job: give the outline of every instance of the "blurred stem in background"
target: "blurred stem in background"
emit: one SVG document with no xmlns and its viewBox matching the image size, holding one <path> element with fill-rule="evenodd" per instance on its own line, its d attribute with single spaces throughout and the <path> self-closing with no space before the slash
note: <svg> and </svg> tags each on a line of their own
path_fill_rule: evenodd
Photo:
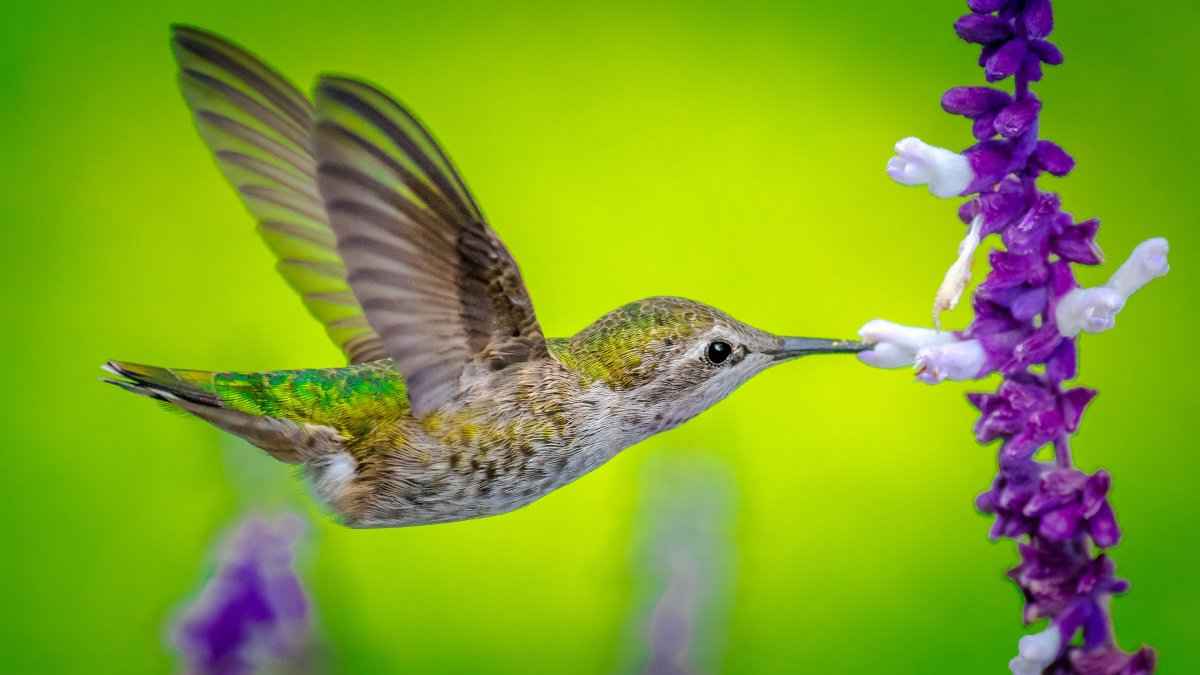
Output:
<svg viewBox="0 0 1200 675">
<path fill-rule="evenodd" d="M 728 467 L 718 459 L 691 452 L 659 456 L 649 459 L 643 474 L 641 505 L 634 550 L 636 604 L 631 643 L 641 648 L 630 668 L 651 675 L 679 675 L 717 671 L 720 662 L 730 586 L 732 580 L 733 478 Z"/>
</svg>

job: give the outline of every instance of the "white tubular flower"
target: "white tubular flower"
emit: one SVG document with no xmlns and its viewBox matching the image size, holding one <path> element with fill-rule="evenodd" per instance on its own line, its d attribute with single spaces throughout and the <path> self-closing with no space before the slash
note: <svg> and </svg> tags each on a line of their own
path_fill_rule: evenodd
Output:
<svg viewBox="0 0 1200 675">
<path fill-rule="evenodd" d="M 1054 625 L 1039 633 L 1025 636 L 1020 639 L 1018 645 L 1018 656 L 1009 661 L 1009 666 L 1013 675 L 1040 675 L 1052 663 L 1057 659 L 1062 645 L 1060 630 Z"/>
<path fill-rule="evenodd" d="M 934 326 L 940 329 L 940 313 L 956 307 L 970 279 L 973 256 L 980 243 L 980 234 L 983 221 L 982 216 L 976 216 L 971 223 L 966 236 L 960 243 L 958 249 L 958 257 L 948 269 L 935 297 L 933 312 Z"/>
<path fill-rule="evenodd" d="M 1168 262 L 1169 244 L 1165 238 L 1154 238 L 1145 241 L 1137 246 L 1126 261 L 1110 279 L 1107 285 L 1127 298 L 1152 280 L 1167 274 L 1170 268 Z"/>
<path fill-rule="evenodd" d="M 887 167 L 888 175 L 898 183 L 911 186 L 928 184 L 930 192 L 937 197 L 946 198 L 961 194 L 974 181 L 974 173 L 967 158 L 949 150 L 929 145 L 914 136 L 900 140 L 895 146 L 896 155 L 889 160 Z"/>
<path fill-rule="evenodd" d="M 872 350 L 859 353 L 858 358 L 868 365 L 879 368 L 899 368 L 913 365 L 920 350 L 930 347 L 953 343 L 957 341 L 952 334 L 931 329 L 906 326 L 883 320 L 877 319 L 869 322 L 860 329 L 859 334 L 863 341 L 875 345 Z"/>
<path fill-rule="evenodd" d="M 1084 331 L 1094 334 L 1114 328 L 1116 314 L 1120 312 L 1129 296 L 1154 279 L 1164 275 L 1170 270 L 1167 257 L 1170 248 L 1166 239 L 1155 238 L 1146 241 L 1137 246 L 1126 261 L 1110 279 L 1106 285 L 1092 288 L 1078 288 L 1071 291 L 1059 301 L 1055 310 L 1055 317 L 1060 333 L 1067 337 L 1073 337 Z"/>
<path fill-rule="evenodd" d="M 915 353 L 893 343 L 876 343 L 872 350 L 859 353 L 858 358 L 863 362 L 874 367 L 888 369 L 910 366 L 914 363 Z"/>
<path fill-rule="evenodd" d="M 947 380 L 972 380 L 978 378 L 986 363 L 986 355 L 979 340 L 964 340 L 924 348 L 917 352 L 915 359 L 917 378 L 929 384 L 935 384 Z"/>
</svg>

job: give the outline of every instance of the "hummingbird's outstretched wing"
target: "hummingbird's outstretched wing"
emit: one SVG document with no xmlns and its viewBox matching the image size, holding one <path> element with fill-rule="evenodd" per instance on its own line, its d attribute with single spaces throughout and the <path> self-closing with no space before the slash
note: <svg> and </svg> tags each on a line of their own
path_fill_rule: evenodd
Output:
<svg viewBox="0 0 1200 675">
<path fill-rule="evenodd" d="M 278 259 L 277 269 L 299 294 L 308 309 L 323 325 L 353 364 L 387 357 L 380 339 L 368 323 L 346 280 L 346 270 L 336 250 L 334 237 L 316 183 L 316 160 L 313 155 L 314 108 L 308 99 L 290 83 L 251 54 L 215 35 L 193 28 L 177 26 L 173 27 L 172 46 L 180 69 L 179 83 L 200 133 L 215 156 L 218 165 L 257 221 L 261 235 Z"/>
<path fill-rule="evenodd" d="M 458 392 L 465 373 L 502 369 L 509 364 L 548 357 L 547 346 L 516 263 L 486 221 L 446 155 L 410 112 L 373 86 L 349 79 L 326 76 L 319 81 L 314 97 L 317 115 L 315 155 L 318 159 L 318 182 L 350 284 L 394 363 L 404 376 L 414 415 L 420 416 L 440 407 Z"/>
</svg>

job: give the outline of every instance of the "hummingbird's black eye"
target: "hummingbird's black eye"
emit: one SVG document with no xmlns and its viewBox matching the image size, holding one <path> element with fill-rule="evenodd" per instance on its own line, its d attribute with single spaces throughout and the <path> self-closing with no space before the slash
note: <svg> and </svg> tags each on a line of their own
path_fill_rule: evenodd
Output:
<svg viewBox="0 0 1200 675">
<path fill-rule="evenodd" d="M 720 364 L 729 358 L 732 353 L 732 348 L 727 342 L 721 341 L 714 341 L 709 344 L 706 351 L 706 356 L 709 361 L 714 364 Z"/>
</svg>

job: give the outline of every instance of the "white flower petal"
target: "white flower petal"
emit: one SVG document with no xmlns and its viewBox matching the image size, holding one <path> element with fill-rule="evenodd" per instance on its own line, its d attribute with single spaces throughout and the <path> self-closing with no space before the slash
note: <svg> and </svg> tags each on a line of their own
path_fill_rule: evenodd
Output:
<svg viewBox="0 0 1200 675">
<path fill-rule="evenodd" d="M 964 340 L 942 345 L 927 347 L 918 351 L 915 361 L 918 378 L 933 385 L 946 380 L 969 380 L 976 379 L 985 366 L 986 355 L 979 340 Z"/>
<path fill-rule="evenodd" d="M 887 168 L 888 175 L 897 182 L 905 185 L 917 185 L 928 184 L 931 193 L 939 197 L 951 197 L 961 194 L 975 178 L 969 162 L 964 156 L 945 149 L 929 145 L 914 137 L 908 137 L 898 142 L 895 146 L 896 155 L 889 160 Z"/>
<path fill-rule="evenodd" d="M 1129 296 L 1157 277 L 1165 275 L 1170 269 L 1167 260 L 1168 242 L 1163 238 L 1154 238 L 1141 243 L 1121 266 L 1105 286 L 1073 289 L 1059 300 L 1055 310 L 1055 320 L 1061 334 L 1067 337 L 1073 337 L 1084 331 L 1094 334 L 1114 328 L 1116 316 L 1123 308 Z"/>
<path fill-rule="evenodd" d="M 859 334 L 863 341 L 869 343 L 893 343 L 914 353 L 923 347 L 952 342 L 956 339 L 953 334 L 932 329 L 914 327 L 897 324 L 886 320 L 877 319 L 868 322 L 860 328 Z"/>
<path fill-rule="evenodd" d="M 1143 242 L 1136 247 L 1130 256 L 1110 279 L 1107 286 L 1128 297 L 1152 280 L 1168 273 L 1169 267 L 1167 259 L 1169 244 L 1165 238 L 1155 238 Z"/>
<path fill-rule="evenodd" d="M 1055 318 L 1060 333 L 1067 337 L 1073 337 L 1084 331 L 1095 333 L 1110 329 L 1115 325 L 1115 315 L 1123 307 L 1125 299 L 1119 292 L 1107 287 L 1084 288 L 1073 289 L 1059 301 L 1055 310 Z"/>
<path fill-rule="evenodd" d="M 1013 675 L 1039 675 L 1047 667 L 1057 659 L 1062 645 L 1061 633 L 1053 623 L 1049 628 L 1039 633 L 1022 637 L 1018 643 L 1019 656 L 1009 661 L 1009 667 Z"/>
<path fill-rule="evenodd" d="M 871 351 L 860 352 L 857 356 L 861 362 L 877 368 L 897 368 L 910 366 L 914 363 L 915 352 L 902 348 L 894 343 L 878 343 Z"/>
</svg>

